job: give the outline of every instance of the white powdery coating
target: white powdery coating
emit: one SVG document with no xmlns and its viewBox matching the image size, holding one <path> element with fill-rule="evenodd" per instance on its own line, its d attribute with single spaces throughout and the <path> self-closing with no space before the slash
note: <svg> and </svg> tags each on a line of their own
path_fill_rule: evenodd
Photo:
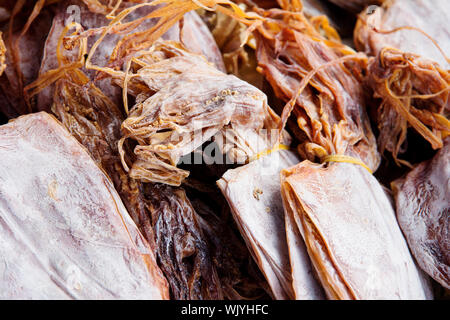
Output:
<svg viewBox="0 0 450 320">
<path fill-rule="evenodd" d="M 159 299 L 168 297 L 166 284 L 160 273 L 150 249 L 132 221 L 110 181 L 90 157 L 82 146 L 52 117 L 44 112 L 18 118 L 0 129 L 0 298 L 5 299 Z"/>
</svg>

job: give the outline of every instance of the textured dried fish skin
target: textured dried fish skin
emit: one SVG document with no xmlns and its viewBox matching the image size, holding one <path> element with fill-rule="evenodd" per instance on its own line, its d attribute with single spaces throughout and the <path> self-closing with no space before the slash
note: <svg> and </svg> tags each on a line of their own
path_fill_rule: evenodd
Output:
<svg viewBox="0 0 450 320">
<path fill-rule="evenodd" d="M 169 283 L 171 297 L 177 299 L 223 299 L 222 285 L 222 278 L 218 278 L 214 259 L 211 257 L 209 247 L 211 240 L 202 233 L 207 224 L 198 225 L 198 215 L 192 207 L 183 190 L 151 184 L 144 184 L 128 176 L 121 165 L 117 145 L 120 135 L 120 126 L 122 117 L 116 105 L 92 84 L 78 85 L 69 79 L 64 78 L 57 81 L 55 85 L 55 93 L 53 111 L 61 120 L 71 134 L 79 140 L 89 151 L 91 155 L 106 172 L 112 180 L 131 216 L 153 249 L 158 263 Z M 194 251 L 189 257 L 184 257 L 187 249 Z M 226 245 L 222 242 L 222 247 Z"/>
<path fill-rule="evenodd" d="M 231 133 L 237 143 L 229 146 L 222 146 L 222 153 L 228 154 L 233 161 L 242 156 L 244 161 L 261 150 L 265 145 L 252 145 L 249 137 L 258 139 L 259 130 L 276 128 L 280 120 L 267 104 L 265 95 L 257 89 L 234 76 L 224 74 L 205 61 L 202 57 L 188 52 L 182 47 L 172 42 L 157 42 L 145 61 L 150 64 L 138 70 L 135 78 L 146 86 L 152 94 L 143 101 L 135 105 L 122 125 L 122 132 L 125 139 L 131 138 L 137 141 L 139 145 L 133 150 L 137 160 L 130 168 L 130 176 L 140 180 L 166 183 L 177 186 L 189 173 L 176 167 L 180 157 L 191 152 L 213 136 L 222 137 Z M 137 91 L 131 88 L 132 93 Z M 195 67 L 195 73 L 191 72 Z"/>
<path fill-rule="evenodd" d="M 444 147 L 431 160 L 421 163 L 408 173 L 406 177 L 393 182 L 392 186 L 395 194 L 397 219 L 406 238 L 413 255 L 421 268 L 444 287 L 450 289 L 450 214 L 450 138 L 446 138 Z"/>
<path fill-rule="evenodd" d="M 304 239 L 310 257 L 328 297 L 332 299 L 420 299 L 431 298 L 431 292 L 427 281 L 416 266 L 396 221 L 392 206 L 386 194 L 375 178 L 362 168 L 352 164 L 338 163 L 326 166 L 305 161 L 282 172 L 282 192 L 289 208 L 286 212 L 291 215 Z"/>
<path fill-rule="evenodd" d="M 84 148 L 72 137 L 56 119 L 45 113 L 38 113 L 21 117 L 0 128 L 0 150 L 2 162 L 0 169 L 0 215 L 1 243 L 0 247 L 2 264 L 8 266 L 2 273 L 0 296 L 6 299 L 169 299 L 167 283 L 157 265 L 151 249 L 131 219 L 109 179 L 95 163 Z"/>
<path fill-rule="evenodd" d="M 208 244 L 201 228 L 198 215 L 187 198 L 183 189 L 157 184 L 145 184 L 146 201 L 151 213 L 151 219 L 155 235 L 156 251 L 159 263 L 170 285 L 172 295 L 174 299 L 217 299 L 223 299 L 224 295 L 215 265 L 210 255 Z"/>
<path fill-rule="evenodd" d="M 390 151 L 397 164 L 403 163 L 408 165 L 408 161 L 398 160 L 398 154 L 406 152 L 407 128 L 412 127 L 436 149 L 443 147 L 442 139 L 450 130 L 448 116 L 450 108 L 449 91 L 450 82 L 449 65 L 444 53 L 449 51 L 449 31 L 447 24 L 448 1 L 436 1 L 432 2 L 419 0 L 409 1 L 397 0 L 388 2 L 371 14 L 361 14 L 354 33 L 356 47 L 375 57 L 369 61 L 366 82 L 368 87 L 373 90 L 375 98 L 381 98 L 381 102 L 375 112 L 379 130 L 378 143 L 381 154 L 386 150 Z"/>
</svg>

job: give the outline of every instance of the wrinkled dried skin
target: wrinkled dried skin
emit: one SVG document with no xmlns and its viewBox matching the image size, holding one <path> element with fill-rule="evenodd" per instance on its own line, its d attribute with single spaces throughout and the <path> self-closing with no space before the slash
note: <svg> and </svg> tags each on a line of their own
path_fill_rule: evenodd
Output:
<svg viewBox="0 0 450 320">
<path fill-rule="evenodd" d="M 167 284 L 158 267 L 151 249 L 131 219 L 109 179 L 99 168 L 80 144 L 52 117 L 43 112 L 19 118 L 0 128 L 0 151 L 1 155 L 0 178 L 0 230 L 0 255 L 4 268 L 1 274 L 0 296 L 5 299 L 164 299 L 169 298 Z"/>
<path fill-rule="evenodd" d="M 336 163 L 327 167 L 305 161 L 292 168 L 282 171 L 282 191 L 287 214 L 290 214 L 304 240 L 310 257 L 328 298 L 333 299 L 419 299 L 432 298 L 427 281 L 416 267 L 396 220 L 394 211 L 386 194 L 375 178 L 362 168 L 352 164 Z"/>
<path fill-rule="evenodd" d="M 242 162 L 260 151 L 268 144 L 260 143 L 272 138 L 264 135 L 259 136 L 260 130 L 276 128 L 279 118 L 268 106 L 264 93 L 234 76 L 220 72 L 200 56 L 188 52 L 177 44 L 170 42 L 158 42 L 146 58 L 147 65 L 136 72 L 135 85 L 130 85 L 130 93 L 141 92 L 137 99 L 138 103 L 132 108 L 127 118 L 122 125 L 124 139 L 132 138 L 139 143 L 134 150 L 136 158 L 129 171 L 130 176 L 143 181 L 160 182 L 178 186 L 189 172 L 175 167 L 181 156 L 188 154 L 214 136 L 223 154 L 227 154 L 233 162 Z M 140 90 L 141 86 L 148 90 Z"/>
<path fill-rule="evenodd" d="M 209 251 L 213 262 L 217 271 L 222 289 L 224 298 L 231 300 L 243 299 L 247 300 L 252 299 L 264 299 L 266 300 L 270 298 L 270 288 L 252 258 L 232 219 L 233 218 L 225 199 L 214 184 L 206 184 L 201 187 L 202 191 L 194 191 L 192 187 L 187 187 L 188 196 L 191 203 L 197 213 L 197 221 L 208 243 Z"/>
<path fill-rule="evenodd" d="M 87 31 L 105 26 L 111 22 L 103 14 L 92 12 L 79 0 L 71 0 L 60 5 L 54 18 L 52 26 L 46 41 L 44 54 L 41 65 L 40 72 L 41 75 L 48 71 L 58 67 L 56 55 L 56 49 L 58 41 L 67 23 L 74 20 L 80 23 L 83 29 Z M 220 52 L 215 43 L 213 38 L 208 29 L 195 12 L 189 12 L 184 16 L 181 40 L 190 50 L 203 54 L 219 68 L 223 70 L 224 68 Z M 100 66 L 106 66 L 111 62 L 110 57 L 119 40 L 122 36 L 113 34 L 106 37 L 96 51 L 91 63 Z M 117 105 L 121 105 L 122 101 L 122 94 L 120 88 L 111 84 L 110 78 L 102 79 L 96 79 L 96 72 L 88 69 L 87 73 L 91 80 L 95 81 L 96 86 Z M 54 85 L 49 87 L 40 92 L 38 98 L 38 110 L 48 110 L 51 106 L 54 89 Z M 180 25 L 175 25 L 166 32 L 163 36 L 164 39 L 180 41 Z M 137 10 L 129 15 L 129 20 L 134 20 L 143 16 L 154 8 L 150 7 Z M 156 23 L 156 19 L 144 21 L 134 31 L 138 32 L 152 27 Z M 65 55 L 69 60 L 73 60 L 78 52 L 78 47 L 70 51 L 66 51 Z M 98 34 L 88 38 L 88 51 L 98 38 Z M 71 5 L 76 5 L 79 9 L 79 21 L 77 21 L 78 14 L 73 14 L 78 12 L 71 9 Z"/>
<path fill-rule="evenodd" d="M 93 159 L 103 168 L 112 180 L 131 216 L 147 240 L 153 248 L 159 265 L 169 283 L 171 296 L 176 299 L 222 299 L 221 284 L 217 276 L 213 277 L 216 272 L 208 250 L 208 242 L 197 222 L 197 215 L 182 190 L 148 185 L 148 187 L 128 176 L 121 165 L 117 148 L 117 144 L 120 134 L 121 115 L 117 107 L 92 84 L 84 86 L 77 85 L 66 79 L 61 79 L 56 84 L 53 111 L 63 123 L 72 135 L 78 139 L 88 150 Z M 178 246 L 180 239 L 195 240 L 186 242 L 186 246 L 193 245 L 196 252 L 197 259 L 187 258 L 183 260 L 185 249 L 182 245 Z M 181 228 L 180 221 L 184 221 L 185 229 Z M 164 247 L 168 242 L 174 247 Z M 170 253 L 174 248 L 175 256 Z"/>
<path fill-rule="evenodd" d="M 296 137 L 301 143 L 299 150 L 303 157 L 313 161 L 330 154 L 345 154 L 359 158 L 369 167 L 374 170 L 378 167 L 380 160 L 375 141 L 365 109 L 364 93 L 361 82 L 361 67 L 356 63 L 349 62 L 344 65 L 340 64 L 332 64 L 325 68 L 318 70 L 296 101 L 293 110 L 293 114 L 301 131 Z M 257 55 L 258 63 L 265 77 L 271 85 L 277 97 L 285 102 L 289 102 L 295 96 L 303 78 L 309 73 L 321 66 L 337 59 L 348 53 L 350 49 L 338 43 L 328 45 L 319 35 L 312 32 L 301 31 L 299 26 L 312 27 L 304 21 L 298 21 L 296 29 L 278 20 L 271 20 L 283 29 L 275 34 L 277 41 L 266 38 L 262 33 L 257 38 Z M 286 121 L 284 111 L 282 118 Z"/>
<path fill-rule="evenodd" d="M 380 133 L 377 140 L 381 154 L 385 149 L 392 153 L 395 160 L 397 160 L 397 155 L 405 150 L 404 146 L 407 136 L 407 128 L 411 127 L 430 143 L 433 149 L 437 149 L 443 146 L 442 138 L 450 132 L 450 123 L 448 119 L 450 108 L 449 90 L 450 82 L 450 74 L 436 63 L 432 61 L 419 56 L 405 53 L 392 49 L 384 49 L 375 58 L 370 60 L 368 68 L 367 84 L 374 92 L 374 97 L 383 99 L 376 112 L 377 116 L 376 120 Z M 409 98 L 409 96 L 424 96 L 421 98 Z"/>
<path fill-rule="evenodd" d="M 178 300 L 207 299 L 223 299 L 223 293 L 217 271 L 211 256 L 208 245 L 200 225 L 199 217 L 186 197 L 184 190 L 164 185 L 156 185 L 146 184 L 145 189 L 155 235 L 156 251 L 157 259 L 170 285 L 173 298 Z"/>
<path fill-rule="evenodd" d="M 288 249 L 286 239 L 284 215 L 280 191 L 279 175 L 280 171 L 299 162 L 298 157 L 290 151 L 281 150 L 254 161 L 244 166 L 227 171 L 217 183 L 229 204 L 234 218 L 247 245 L 254 258 L 267 280 L 276 299 L 291 299 L 295 298 L 294 290 L 292 286 L 292 280 Z M 300 294 L 307 299 L 316 299 L 321 297 L 320 288 L 314 279 L 297 275 L 304 278 L 303 286 L 306 290 Z M 305 256 L 305 260 L 301 261 L 305 270 L 311 270 L 309 259 Z"/>
<path fill-rule="evenodd" d="M 421 268 L 444 287 L 450 290 L 450 199 L 450 138 L 447 138 L 444 148 L 440 150 L 432 160 L 421 163 L 416 167 L 403 179 L 399 179 L 393 183 L 393 189 L 395 193 L 397 219 L 402 230 L 405 235 L 413 255 Z"/>
<path fill-rule="evenodd" d="M 363 51 L 370 55 L 375 56 L 385 47 L 392 47 L 400 50 L 406 52 L 418 54 L 439 63 L 445 69 L 450 68 L 450 64 L 434 44 L 423 34 L 415 30 L 401 30 L 391 33 L 383 34 L 375 31 L 371 26 L 382 31 L 389 31 L 401 27 L 408 26 L 417 28 L 423 31 L 436 41 L 444 53 L 450 52 L 450 29 L 448 25 L 448 13 L 450 10 L 450 2 L 446 0 L 393 0 L 391 1 L 386 1 L 386 5 L 377 9 L 372 14 L 362 13 L 355 29 L 354 38 L 355 44 L 358 50 Z"/>
</svg>

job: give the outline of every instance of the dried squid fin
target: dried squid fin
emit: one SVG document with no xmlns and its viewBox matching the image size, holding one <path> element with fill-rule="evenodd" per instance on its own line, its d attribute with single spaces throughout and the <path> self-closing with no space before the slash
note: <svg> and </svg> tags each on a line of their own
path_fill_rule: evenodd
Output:
<svg viewBox="0 0 450 320">
<path fill-rule="evenodd" d="M 286 237 L 289 253 L 289 258 L 292 271 L 292 284 L 295 294 L 295 299 L 299 300 L 320 299 L 325 299 L 325 293 L 319 282 L 318 277 L 312 265 L 311 260 L 304 241 L 294 219 L 294 215 L 291 209 L 295 206 L 294 204 L 295 194 L 294 195 L 287 191 L 281 193 L 285 216 Z M 281 173 L 281 181 L 283 181 L 283 170 Z M 286 185 L 284 190 L 288 190 Z"/>
<path fill-rule="evenodd" d="M 350 300 L 355 299 L 355 295 L 338 270 L 334 270 L 332 255 L 326 245 L 322 236 L 310 219 L 295 191 L 289 183 L 284 180 L 297 170 L 296 166 L 294 169 L 286 169 L 281 172 L 282 189 L 282 193 L 286 216 L 286 224 L 292 229 L 290 236 L 291 240 L 290 245 L 295 245 L 294 238 L 295 234 L 303 236 L 302 243 L 310 258 L 314 263 L 317 276 L 320 280 L 325 291 L 329 299 Z M 300 250 L 295 247 L 290 247 L 291 257 L 291 264 L 295 264 L 294 255 Z"/>
</svg>

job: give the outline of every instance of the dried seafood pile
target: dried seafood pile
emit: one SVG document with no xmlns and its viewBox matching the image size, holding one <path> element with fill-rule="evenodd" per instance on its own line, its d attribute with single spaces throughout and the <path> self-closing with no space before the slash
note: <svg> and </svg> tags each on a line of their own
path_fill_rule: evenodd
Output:
<svg viewBox="0 0 450 320">
<path fill-rule="evenodd" d="M 416 0 L 357 1 L 143 0 L 27 0 L 0 2 L 0 120 L 5 123 L 0 128 L 0 261 L 9 267 L 0 276 L 0 298 L 91 299 L 121 298 L 194 300 L 201 299 L 440 299 L 450 290 L 449 156 L 450 62 L 445 53 L 450 50 L 450 31 L 445 20 L 449 2 Z"/>
</svg>

